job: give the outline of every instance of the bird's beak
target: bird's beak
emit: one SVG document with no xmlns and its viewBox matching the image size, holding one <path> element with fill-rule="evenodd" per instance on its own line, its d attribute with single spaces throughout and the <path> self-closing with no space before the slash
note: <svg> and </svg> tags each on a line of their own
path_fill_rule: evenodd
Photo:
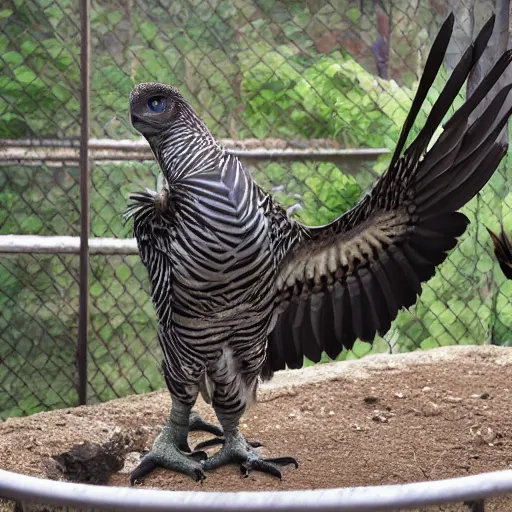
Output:
<svg viewBox="0 0 512 512">
<path fill-rule="evenodd" d="M 157 125 L 153 125 L 146 119 L 132 112 L 130 114 L 132 126 L 145 137 L 156 135 L 160 132 L 160 127 Z"/>
<path fill-rule="evenodd" d="M 141 118 L 135 114 L 136 113 L 131 112 L 131 122 L 133 127 L 139 131 L 142 131 L 139 129 L 142 125 Z"/>
</svg>

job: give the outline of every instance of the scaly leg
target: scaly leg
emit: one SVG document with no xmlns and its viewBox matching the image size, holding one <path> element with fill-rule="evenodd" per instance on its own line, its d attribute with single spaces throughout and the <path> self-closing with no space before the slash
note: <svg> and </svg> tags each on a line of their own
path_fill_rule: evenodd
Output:
<svg viewBox="0 0 512 512">
<path fill-rule="evenodd" d="M 156 439 L 150 452 L 145 455 L 130 476 L 131 485 L 146 476 L 158 467 L 162 467 L 189 475 L 196 481 L 204 480 L 205 476 L 200 461 L 207 458 L 206 452 L 191 452 L 188 443 L 188 439 L 191 406 L 180 403 L 177 398 L 173 396 L 171 414 L 162 431 Z"/>
<path fill-rule="evenodd" d="M 239 421 L 246 408 L 247 398 L 239 393 L 241 388 L 250 389 L 256 386 L 256 379 L 239 375 L 238 378 L 225 383 L 225 379 L 219 377 L 215 381 L 215 389 L 212 399 L 212 404 L 224 432 L 225 440 L 221 449 L 210 457 L 200 462 L 204 470 L 212 470 L 224 465 L 232 463 L 239 464 L 243 475 L 247 477 L 251 470 L 263 472 L 281 478 L 281 473 L 276 466 L 282 466 L 292 464 L 298 467 L 298 463 L 293 457 L 263 458 L 257 453 L 241 432 L 239 428 Z M 243 378 L 246 385 L 240 385 Z M 255 446 L 261 446 L 258 442 Z"/>
</svg>

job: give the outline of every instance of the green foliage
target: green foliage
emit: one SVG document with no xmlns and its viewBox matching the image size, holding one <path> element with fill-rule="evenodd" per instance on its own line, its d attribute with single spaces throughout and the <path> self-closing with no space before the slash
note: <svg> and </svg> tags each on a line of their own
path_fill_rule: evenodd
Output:
<svg viewBox="0 0 512 512">
<path fill-rule="evenodd" d="M 268 126 L 284 118 L 288 118 L 292 121 L 275 127 L 282 138 L 293 138 L 298 136 L 314 138 L 332 137 L 349 147 L 383 147 L 392 146 L 406 117 L 412 98 L 412 92 L 401 88 L 395 83 L 382 80 L 367 72 L 349 56 L 336 51 L 329 55 L 320 57 L 307 66 L 289 63 L 283 53 L 274 51 L 263 55 L 257 64 L 247 71 L 247 76 L 242 83 L 242 90 L 248 97 L 247 106 L 243 113 L 243 118 L 250 130 L 260 137 L 268 136 Z"/>
<path fill-rule="evenodd" d="M 42 136 L 63 135 L 65 130 L 68 137 L 77 134 L 78 124 L 74 130 L 72 124 L 78 118 L 79 106 L 77 95 L 79 81 L 78 56 L 78 45 L 74 44 L 68 45 L 64 38 L 66 34 L 59 34 L 55 29 L 64 15 L 60 9 L 44 11 L 37 1 L 34 5 L 18 3 L 15 10 L 8 9 L 0 11 L 0 137 L 16 138 L 37 134 Z M 28 31 L 27 27 L 37 23 L 39 28 L 37 32 Z"/>
<path fill-rule="evenodd" d="M 286 139 L 329 138 L 343 147 L 393 148 L 410 105 L 425 55 L 410 51 L 412 47 L 425 47 L 439 21 L 426 0 L 415 3 L 399 0 L 393 19 L 390 68 L 396 81 L 375 77 L 373 56 L 367 48 L 355 59 L 337 43 L 322 50 L 326 35 L 350 40 L 355 28 L 371 43 L 376 39 L 374 12 L 364 13 L 350 0 L 313 1 L 245 0 L 201 0 L 147 1 L 146 11 L 132 10 L 122 2 L 93 2 L 92 17 L 91 131 L 94 137 L 135 138 L 127 119 L 128 94 L 134 83 L 156 80 L 178 86 L 218 138 L 276 137 Z M 77 403 L 75 358 L 78 316 L 78 257 L 30 256 L 3 257 L 0 263 L 0 385 L 5 392 L 0 399 L 2 417 Z M 498 229 L 497 217 L 505 219 L 505 227 L 512 233 L 512 196 L 509 192 L 510 172 L 506 166 L 464 210 L 472 223 L 456 248 L 424 288 L 415 308 L 400 312 L 390 332 L 370 345 L 357 341 L 352 350 L 343 352 L 338 359 L 348 359 L 385 351 L 401 352 L 455 344 L 494 343 L 508 346 L 512 341 L 512 286 L 496 268 L 485 226 Z M 7 0 L 0 10 L 0 137 L 16 138 L 29 136 L 72 138 L 79 135 L 79 48 L 77 35 L 78 3 L 68 0 Z M 89 344 L 89 391 L 93 401 L 161 387 L 155 315 L 148 294 L 147 274 L 137 257 L 94 257 L 91 262 L 91 320 Z M 299 202 L 303 208 L 298 217 L 311 225 L 325 224 L 351 207 L 387 167 L 388 157 L 372 164 L 274 161 L 249 168 L 256 180 L 286 207 Z M 78 235 L 79 226 L 78 168 L 3 166 L 0 177 L 0 232 L 48 235 Z M 138 163 L 96 163 L 91 172 L 91 235 L 129 237 L 131 227 L 123 225 L 121 215 L 129 192 L 144 186 L 155 187 L 156 166 Z M 434 89 L 427 97 L 427 107 L 419 114 L 416 129 L 420 128 L 437 93 Z M 435 84 L 442 85 L 447 77 L 443 71 Z"/>
</svg>

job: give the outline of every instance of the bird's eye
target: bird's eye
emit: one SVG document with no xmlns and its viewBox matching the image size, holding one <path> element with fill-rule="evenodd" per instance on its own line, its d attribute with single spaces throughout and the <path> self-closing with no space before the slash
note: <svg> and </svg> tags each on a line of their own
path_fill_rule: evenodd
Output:
<svg viewBox="0 0 512 512">
<path fill-rule="evenodd" d="M 148 101 L 148 105 L 149 109 L 155 112 L 162 112 L 164 109 L 166 104 L 165 102 L 165 98 L 161 97 L 150 97 Z"/>
</svg>

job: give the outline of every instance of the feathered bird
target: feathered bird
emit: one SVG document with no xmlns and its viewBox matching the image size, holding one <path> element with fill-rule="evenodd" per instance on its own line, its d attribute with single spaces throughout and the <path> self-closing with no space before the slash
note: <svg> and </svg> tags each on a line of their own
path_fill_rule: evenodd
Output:
<svg viewBox="0 0 512 512">
<path fill-rule="evenodd" d="M 488 228 L 487 229 L 490 235 L 494 248 L 494 252 L 500 267 L 503 273 L 507 279 L 512 279 L 512 240 L 507 235 L 502 227 L 499 235 L 497 235 Z"/>
<path fill-rule="evenodd" d="M 160 465 L 202 479 L 205 471 L 230 463 L 239 463 L 245 472 L 257 470 L 280 476 L 277 464 L 296 464 L 294 458 L 262 459 L 239 430 L 239 420 L 254 396 L 260 379 L 269 379 L 276 370 L 301 367 L 305 356 L 316 363 L 324 352 L 332 358 L 352 347 L 356 339 L 372 342 L 377 332 L 383 336 L 400 309 L 414 304 L 424 282 L 431 277 L 465 230 L 469 219 L 457 211 L 488 182 L 508 148 L 497 140 L 511 113 L 508 97 L 511 86 L 503 87 L 473 121 L 469 120 L 512 60 L 512 51 L 505 52 L 467 100 L 445 124 L 443 132 L 428 151 L 427 146 L 483 52 L 493 31 L 494 17 L 490 19 L 461 58 L 414 141 L 404 150 L 409 132 L 441 66 L 453 29 L 453 14 L 444 23 L 432 47 L 419 86 L 387 171 L 353 208 L 326 226 L 310 227 L 290 219 L 283 208 L 254 182 L 237 158 L 218 145 L 207 127 L 176 88 L 158 83 L 138 84 L 130 96 L 131 124 L 147 138 L 167 183 L 163 194 L 148 192 L 137 194 L 128 216 L 134 218 L 134 234 L 152 285 L 152 297 L 159 321 L 159 338 L 164 354 L 163 368 L 173 404 L 170 417 L 150 451 L 131 475 L 132 482 Z M 199 392 L 212 404 L 225 435 L 224 446 L 209 458 L 203 453 L 189 453 L 187 439 L 190 414 Z"/>
</svg>

